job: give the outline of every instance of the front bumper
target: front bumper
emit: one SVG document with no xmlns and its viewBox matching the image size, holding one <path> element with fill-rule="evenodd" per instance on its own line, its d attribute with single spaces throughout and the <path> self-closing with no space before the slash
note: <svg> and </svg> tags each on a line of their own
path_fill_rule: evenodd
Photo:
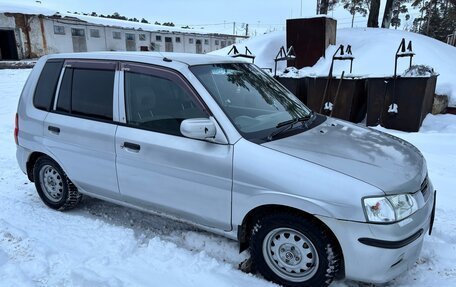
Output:
<svg viewBox="0 0 456 287">
<path fill-rule="evenodd" d="M 374 283 L 385 283 L 393 279 L 414 265 L 421 251 L 424 239 L 424 236 L 432 225 L 435 196 L 432 186 L 430 186 L 432 193 L 423 207 L 411 216 L 399 222 L 391 224 L 372 224 L 359 222 L 345 221 L 327 217 L 316 216 L 331 229 L 337 238 L 341 246 L 344 258 L 345 276 L 348 279 L 365 282 Z"/>
</svg>

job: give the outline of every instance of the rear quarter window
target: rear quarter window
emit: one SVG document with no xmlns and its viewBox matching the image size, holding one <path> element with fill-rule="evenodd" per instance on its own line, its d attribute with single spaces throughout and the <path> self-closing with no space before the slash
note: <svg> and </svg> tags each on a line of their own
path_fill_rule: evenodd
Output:
<svg viewBox="0 0 456 287">
<path fill-rule="evenodd" d="M 41 110 L 50 111 L 53 101 L 56 90 L 57 84 L 59 79 L 63 64 L 64 60 L 56 60 L 52 59 L 47 61 L 41 73 L 37 83 L 33 99 L 33 104 L 36 108 Z"/>
</svg>

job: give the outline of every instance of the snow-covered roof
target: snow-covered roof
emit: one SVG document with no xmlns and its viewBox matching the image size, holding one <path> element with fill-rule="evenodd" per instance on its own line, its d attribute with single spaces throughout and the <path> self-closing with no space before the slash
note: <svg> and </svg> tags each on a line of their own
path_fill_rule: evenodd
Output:
<svg viewBox="0 0 456 287">
<path fill-rule="evenodd" d="M 30 15 L 59 16 L 63 18 L 68 17 L 76 18 L 82 21 L 98 25 L 131 29 L 141 30 L 154 32 L 155 31 L 162 31 L 197 34 L 218 34 L 216 33 L 199 29 L 185 29 L 177 27 L 149 24 L 124 20 L 100 17 L 62 12 L 46 7 L 39 3 L 29 4 L 4 2 L 0 2 L 0 13 L 18 13 Z"/>
</svg>

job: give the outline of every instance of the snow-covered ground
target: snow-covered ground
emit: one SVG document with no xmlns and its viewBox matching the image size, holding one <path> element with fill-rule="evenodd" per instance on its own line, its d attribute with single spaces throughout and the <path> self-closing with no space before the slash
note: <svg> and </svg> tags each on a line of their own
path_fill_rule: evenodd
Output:
<svg viewBox="0 0 456 287">
<path fill-rule="evenodd" d="M 439 74 L 436 93 L 449 96 L 450 106 L 456 106 L 456 48 L 426 36 L 400 30 L 371 28 L 337 29 L 337 45 L 328 47 L 326 51 L 326 58 L 322 58 L 312 67 L 305 67 L 299 71 L 299 76 L 315 75 L 327 77 L 332 56 L 340 44 L 352 46 L 352 51 L 355 58 L 353 65 L 353 74 L 361 76 L 393 76 L 395 54 L 402 38 L 406 38 L 407 44 L 411 39 L 414 53 L 413 64 L 422 64 L 430 66 Z M 247 39 L 241 44 L 236 44 L 242 54 L 246 45 L 256 57 L 255 63 L 262 68 L 274 68 L 274 60 L 281 46 L 286 46 L 286 34 L 284 30 Z M 340 75 L 344 69 L 347 75 L 349 68 L 349 61 L 336 61 L 334 68 L 334 75 Z M 402 74 L 408 67 L 408 58 L 401 58 L 398 62 L 398 75 Z M 210 54 L 226 55 L 231 46 L 212 52 Z M 280 62 L 278 66 L 280 71 L 285 68 L 285 62 Z"/>
<path fill-rule="evenodd" d="M 13 122 L 19 96 L 30 70 L 0 70 L 0 281 L 0 286 L 114 286 L 274 286 L 257 276 L 243 273 L 237 269 L 237 264 L 246 258 L 246 254 L 239 254 L 237 244 L 230 240 L 201 231 L 182 223 L 178 223 L 152 215 L 86 197 L 79 209 L 68 212 L 56 212 L 44 206 L 37 195 L 34 186 L 18 168 L 15 157 L 15 146 L 13 138 Z M 391 282 L 388 286 L 456 286 L 456 201 L 456 195 L 454 191 L 456 170 L 456 115 L 428 115 L 419 133 L 407 133 L 385 130 L 414 144 L 423 152 L 428 162 L 429 174 L 438 192 L 437 211 L 434 233 L 431 237 L 427 236 L 420 258 L 413 269 Z M 332 287 L 365 286 L 356 282 L 338 281 Z"/>
</svg>

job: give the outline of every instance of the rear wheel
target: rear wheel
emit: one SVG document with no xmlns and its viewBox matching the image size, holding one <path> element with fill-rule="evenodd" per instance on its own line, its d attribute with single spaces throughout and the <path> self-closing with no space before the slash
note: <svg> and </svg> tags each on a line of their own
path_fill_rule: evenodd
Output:
<svg viewBox="0 0 456 287">
<path fill-rule="evenodd" d="M 252 234 L 250 240 L 250 249 L 254 267 L 267 279 L 285 286 L 328 286 L 333 280 L 339 269 L 339 257 L 334 244 L 328 235 L 326 230 L 314 221 L 295 214 L 282 213 L 284 214 L 269 215 L 258 220 L 253 228 Z"/>
<path fill-rule="evenodd" d="M 36 162 L 34 166 L 33 173 L 35 184 L 35 186 L 40 197 L 45 204 L 51 208 L 58 210 L 66 210 L 71 209 L 78 205 L 82 197 L 82 196 L 74 185 L 69 179 L 59 165 L 53 160 L 48 157 L 41 157 Z"/>
</svg>

